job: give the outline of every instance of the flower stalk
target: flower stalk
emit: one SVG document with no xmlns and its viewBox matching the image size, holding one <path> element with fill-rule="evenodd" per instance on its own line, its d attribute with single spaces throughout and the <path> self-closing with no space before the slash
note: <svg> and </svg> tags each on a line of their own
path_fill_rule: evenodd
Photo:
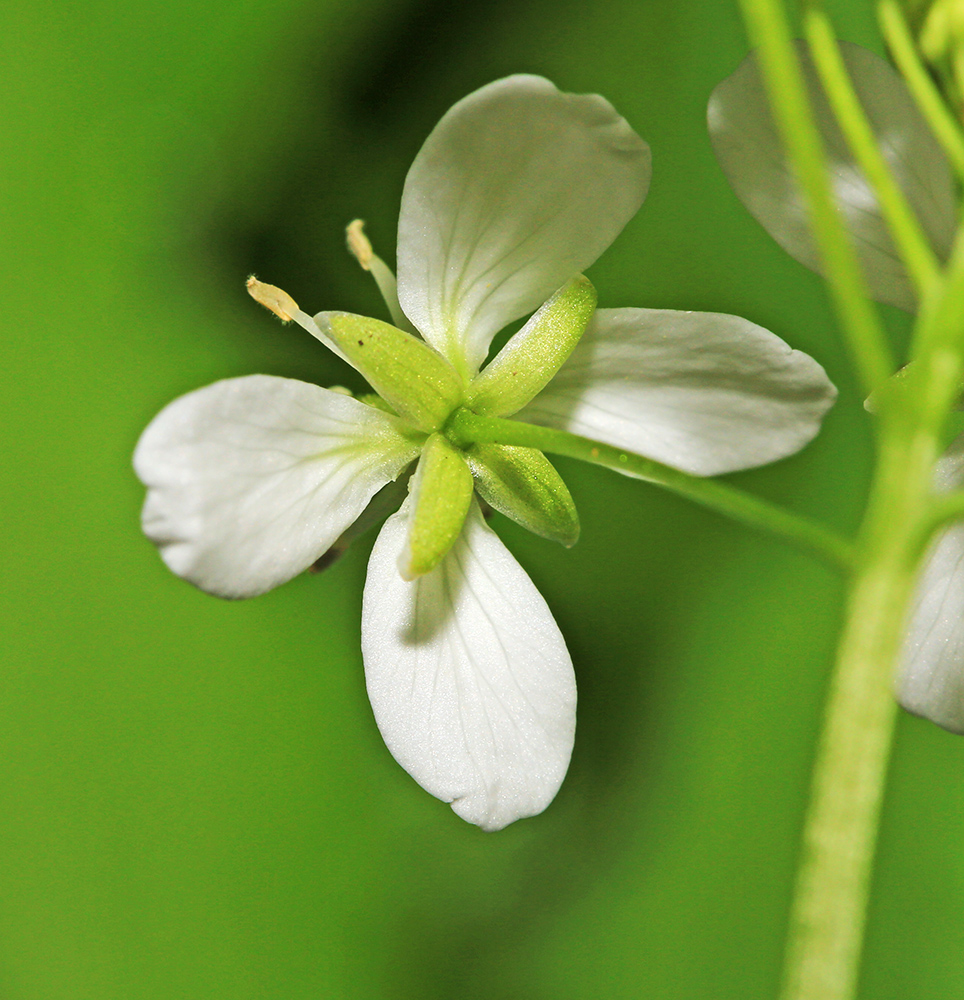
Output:
<svg viewBox="0 0 964 1000">
<path fill-rule="evenodd" d="M 695 476 L 634 453 L 564 431 L 507 419 L 484 417 L 463 408 L 452 414 L 445 431 L 453 441 L 464 448 L 478 442 L 527 447 L 592 463 L 653 483 L 757 530 L 772 534 L 822 560 L 837 570 L 847 570 L 852 564 L 853 554 L 851 542 L 825 527 L 718 480 Z"/>
<path fill-rule="evenodd" d="M 926 433 L 910 431 L 882 442 L 874 489 L 858 541 L 854 570 L 814 768 L 810 805 L 804 829 L 802 855 L 791 912 L 781 1000 L 848 1000 L 855 996 L 876 840 L 897 711 L 892 691 L 892 673 L 904 639 L 905 620 L 921 552 L 921 525 L 930 506 L 928 485 L 938 452 L 937 438 Z"/>
</svg>

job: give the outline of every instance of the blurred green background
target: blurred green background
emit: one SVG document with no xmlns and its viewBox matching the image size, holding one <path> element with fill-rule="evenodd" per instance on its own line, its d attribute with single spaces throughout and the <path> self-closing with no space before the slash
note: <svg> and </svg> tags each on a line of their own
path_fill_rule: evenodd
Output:
<svg viewBox="0 0 964 1000">
<path fill-rule="evenodd" d="M 542 72 L 565 90 L 602 92 L 653 147 L 654 179 L 646 206 L 590 273 L 604 305 L 706 309 L 743 314 L 819 358 L 842 390 L 822 436 L 799 456 L 734 480 L 848 531 L 857 520 L 869 467 L 868 426 L 818 279 L 788 259 L 739 206 L 714 162 L 704 124 L 706 97 L 747 51 L 735 5 L 723 0 L 260 0 L 33 2 L 4 9 L 0 240 L 4 279 L 4 627 L 0 719 L 0 999 L 5 1000 L 371 1000 L 655 998 L 718 1000 L 773 996 L 814 741 L 841 601 L 840 583 L 815 562 L 642 484 L 560 460 L 583 519 L 582 541 L 568 553 L 497 517 L 493 523 L 549 601 L 572 650 L 580 687 L 579 729 L 570 775 L 549 811 L 492 836 L 467 825 L 410 781 L 381 744 L 365 695 L 357 629 L 369 537 L 331 570 L 248 602 L 220 603 L 171 576 L 137 528 L 141 493 L 129 457 L 141 428 L 170 398 L 219 378 L 256 372 L 356 385 L 353 375 L 298 328 L 284 328 L 248 299 L 242 283 L 250 271 L 289 290 L 309 311 L 336 308 L 382 316 L 375 289 L 344 251 L 343 225 L 361 215 L 377 250 L 391 260 L 403 174 L 432 124 L 458 97 L 510 71 Z M 872 905 L 862 996 L 878 1000 L 964 997 L 964 741 L 908 716 L 901 720 Z M 869 1 L 831 3 L 841 35 L 879 50 Z M 887 314 L 897 339 L 906 324 Z"/>
</svg>

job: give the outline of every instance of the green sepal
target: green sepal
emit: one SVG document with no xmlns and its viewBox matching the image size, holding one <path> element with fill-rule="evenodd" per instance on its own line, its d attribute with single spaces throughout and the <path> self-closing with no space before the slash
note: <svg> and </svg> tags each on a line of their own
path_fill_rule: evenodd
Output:
<svg viewBox="0 0 964 1000">
<path fill-rule="evenodd" d="M 348 313 L 328 312 L 316 314 L 314 321 L 397 414 L 421 430 L 430 432 L 439 429 L 463 397 L 462 381 L 451 364 L 426 343 L 408 333 L 380 320 Z"/>
<path fill-rule="evenodd" d="M 474 379 L 469 387 L 467 406 L 475 412 L 487 416 L 508 416 L 518 411 L 539 393 L 558 371 L 580 340 L 595 309 L 597 298 L 595 289 L 585 276 L 578 275 L 551 296 L 518 332 L 512 336 L 499 353 Z"/>
<path fill-rule="evenodd" d="M 531 448 L 484 443 L 476 443 L 466 451 L 465 456 L 475 481 L 475 489 L 489 505 L 534 533 L 570 548 L 578 540 L 580 529 L 578 514 L 573 500 L 562 478 L 541 451 Z"/>
<path fill-rule="evenodd" d="M 412 580 L 434 569 L 448 552 L 459 536 L 473 495 L 473 477 L 462 454 L 441 434 L 433 433 L 426 441 L 417 467 L 410 484 L 410 515 L 408 539 L 399 559 L 398 567 L 403 579 Z"/>
</svg>

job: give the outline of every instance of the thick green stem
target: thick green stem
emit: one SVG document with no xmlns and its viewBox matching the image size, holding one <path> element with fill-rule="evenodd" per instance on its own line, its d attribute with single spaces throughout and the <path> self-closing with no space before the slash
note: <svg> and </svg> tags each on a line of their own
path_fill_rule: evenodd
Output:
<svg viewBox="0 0 964 1000">
<path fill-rule="evenodd" d="M 783 1000 L 849 1000 L 855 993 L 877 827 L 896 710 L 889 683 L 880 671 L 891 664 L 894 648 L 880 630 L 901 603 L 886 571 L 859 579 L 848 608 L 848 622 L 828 703 L 816 764 L 791 917 L 782 993 Z"/>
<path fill-rule="evenodd" d="M 849 569 L 852 558 L 852 547 L 849 542 L 828 529 L 720 481 L 691 475 L 642 456 L 563 431 L 500 418 L 483 417 L 464 409 L 458 409 L 449 420 L 444 432 L 456 443 L 464 447 L 477 442 L 520 446 L 580 459 L 630 475 L 658 485 L 759 530 L 771 533 L 822 559 L 836 568 Z"/>
<path fill-rule="evenodd" d="M 903 640 L 905 620 L 921 546 L 919 525 L 930 501 L 928 487 L 937 445 L 931 432 L 920 432 L 883 449 L 875 491 L 858 546 L 858 567 L 853 578 L 814 771 L 801 859 L 790 922 L 781 1000 L 849 1000 L 855 995 L 878 825 L 897 710 L 892 691 L 892 676 Z"/>
</svg>

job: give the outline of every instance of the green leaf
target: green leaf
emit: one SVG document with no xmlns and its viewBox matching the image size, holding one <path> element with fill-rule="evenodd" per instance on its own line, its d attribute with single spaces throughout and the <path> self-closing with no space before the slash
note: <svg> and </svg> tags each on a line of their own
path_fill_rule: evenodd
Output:
<svg viewBox="0 0 964 1000">
<path fill-rule="evenodd" d="M 399 558 L 399 571 L 404 579 L 410 580 L 429 572 L 443 559 L 460 534 L 473 495 L 473 479 L 463 455 L 442 435 L 435 433 L 427 439 L 410 486 L 411 506 L 408 541 Z"/>
<path fill-rule="evenodd" d="M 524 447 L 476 443 L 466 453 L 466 460 L 474 478 L 477 492 L 491 506 L 534 533 L 570 547 L 578 540 L 580 529 L 578 516 L 573 499 L 558 473 L 541 451 Z"/>
<path fill-rule="evenodd" d="M 584 276 L 578 275 L 554 294 L 506 344 L 496 357 L 470 384 L 468 406 L 476 413 L 489 416 L 508 416 L 520 410 L 549 382 L 569 356 L 582 336 L 595 308 L 597 299 L 594 287 Z"/>
<path fill-rule="evenodd" d="M 463 384 L 452 365 L 432 348 L 414 336 L 380 320 L 348 313 L 326 312 L 313 317 L 317 325 L 328 335 L 375 390 L 398 414 L 421 430 L 432 432 L 441 426 L 463 397 Z"/>
</svg>

